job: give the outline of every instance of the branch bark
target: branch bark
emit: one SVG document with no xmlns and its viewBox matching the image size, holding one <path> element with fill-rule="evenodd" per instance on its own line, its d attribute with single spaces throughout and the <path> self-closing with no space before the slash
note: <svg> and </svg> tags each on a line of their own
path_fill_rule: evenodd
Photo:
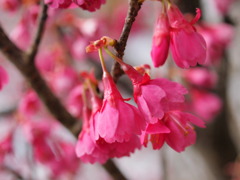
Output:
<svg viewBox="0 0 240 180">
<path fill-rule="evenodd" d="M 126 47 L 128 38 L 133 24 L 134 23 L 140 9 L 141 9 L 142 3 L 141 1 L 137 0 L 130 0 L 129 5 L 128 13 L 126 19 L 125 18 L 125 23 L 121 34 L 119 39 L 116 45 L 115 44 L 115 49 L 117 53 L 116 55 L 121 59 L 123 58 L 125 49 Z M 120 76 L 124 74 L 120 66 L 116 61 L 112 69 L 112 75 L 115 82 L 120 78 Z"/>
<path fill-rule="evenodd" d="M 34 63 L 35 57 L 38 51 L 39 46 L 43 36 L 46 22 L 48 15 L 47 13 L 48 7 L 44 2 L 41 3 L 42 6 L 42 10 L 41 14 L 39 18 L 39 21 L 36 34 L 32 45 L 28 56 L 28 60 L 29 62 Z"/>
</svg>

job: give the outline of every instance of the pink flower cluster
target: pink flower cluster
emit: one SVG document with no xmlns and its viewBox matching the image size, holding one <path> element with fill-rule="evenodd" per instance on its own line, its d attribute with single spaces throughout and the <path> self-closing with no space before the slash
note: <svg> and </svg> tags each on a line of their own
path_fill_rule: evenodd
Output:
<svg viewBox="0 0 240 180">
<path fill-rule="evenodd" d="M 100 6 L 106 2 L 106 0 L 45 0 L 45 3 L 50 5 L 51 7 L 56 8 L 66 8 L 71 7 L 78 6 L 85 10 L 92 11 L 94 11 L 100 8 Z"/>
<path fill-rule="evenodd" d="M 221 99 L 214 93 L 213 92 L 215 87 L 217 83 L 217 76 L 214 71 L 211 70 L 203 67 L 196 67 L 198 68 L 194 68 L 184 71 L 183 74 L 185 81 L 188 83 L 189 87 L 190 94 L 189 103 L 188 109 L 192 111 L 195 115 L 196 114 L 204 119 L 205 121 L 210 122 L 214 120 L 214 119 L 219 113 L 223 105 Z"/>
<path fill-rule="evenodd" d="M 183 151 L 186 147 L 195 143 L 196 138 L 196 134 L 194 130 L 194 125 L 201 127 L 205 127 L 204 122 L 196 116 L 184 111 L 185 101 L 184 95 L 187 94 L 187 90 L 180 84 L 162 78 L 154 79 L 150 79 L 150 77 L 143 69 L 148 67 L 138 68 L 140 72 L 118 58 L 108 50 L 107 46 L 113 46 L 114 40 L 104 37 L 92 43 L 85 49 L 89 52 L 97 50 L 99 51 L 103 72 L 102 82 L 104 87 L 104 96 L 103 101 L 96 91 L 97 85 L 95 81 L 92 81 L 92 75 L 86 78 L 81 90 L 83 105 L 82 109 L 83 129 L 79 136 L 76 148 L 77 156 L 81 158 L 83 162 L 88 162 L 93 163 L 98 162 L 102 163 L 106 162 L 109 158 L 126 156 L 142 145 L 146 147 L 149 141 L 152 143 L 154 149 L 160 149 L 165 142 L 172 148 L 178 152 Z M 134 91 L 133 95 L 138 108 L 125 102 L 130 99 L 123 99 L 110 74 L 107 72 L 102 54 L 102 48 L 120 64 L 123 70 L 132 81 Z"/>
<path fill-rule="evenodd" d="M 174 4 L 168 3 L 165 4 L 165 1 L 163 1 L 162 11 L 159 17 L 154 31 L 151 54 L 153 63 L 156 68 L 164 64 L 168 56 L 169 47 L 171 50 L 173 59 L 178 66 L 182 68 L 188 68 L 191 66 L 196 66 L 198 62 L 198 64 L 204 64 L 206 57 L 206 43 L 202 36 L 196 31 L 194 25 L 199 19 L 201 15 L 200 9 L 197 9 L 197 14 L 195 18 L 190 22 L 188 22 L 178 8 Z"/>
</svg>

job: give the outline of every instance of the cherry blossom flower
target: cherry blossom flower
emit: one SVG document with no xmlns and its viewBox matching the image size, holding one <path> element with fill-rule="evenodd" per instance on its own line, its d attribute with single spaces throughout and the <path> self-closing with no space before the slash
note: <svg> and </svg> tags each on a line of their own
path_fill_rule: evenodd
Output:
<svg viewBox="0 0 240 180">
<path fill-rule="evenodd" d="M 5 137 L 1 138 L 0 143 L 0 163 L 1 165 L 4 160 L 5 156 L 13 151 L 12 143 L 13 135 L 12 131 L 10 131 L 10 133 L 9 131 Z"/>
<path fill-rule="evenodd" d="M 147 74 L 142 75 L 136 71 L 133 67 L 121 61 L 118 62 L 122 65 L 122 68 L 129 77 L 133 83 L 134 89 L 134 99 L 137 104 L 139 109 L 145 118 L 148 123 L 155 123 L 164 116 L 164 113 L 173 109 L 181 107 L 184 101 L 184 95 L 188 92 L 183 86 L 175 82 L 172 82 L 166 79 L 160 78 L 151 80 Z"/>
<path fill-rule="evenodd" d="M 171 41 L 170 46 L 173 58 L 175 62 L 179 67 L 184 68 L 188 68 L 191 66 L 196 66 L 198 62 L 200 64 L 204 64 L 206 59 L 206 43 L 202 36 L 198 33 L 193 25 L 196 21 L 197 22 L 200 17 L 201 13 L 199 9 L 197 9 L 197 14 L 195 18 L 190 22 L 188 22 L 180 11 L 175 5 L 171 4 L 167 11 L 170 27 L 171 25 L 171 33 L 170 31 Z"/>
<path fill-rule="evenodd" d="M 8 80 L 8 76 L 7 73 L 4 68 L 0 66 L 0 91 L 4 85 L 7 84 Z"/>
<path fill-rule="evenodd" d="M 207 56 L 206 63 L 204 64 L 210 65 L 219 63 L 224 53 L 224 51 L 228 46 L 233 38 L 234 34 L 234 30 L 233 26 L 224 23 L 214 24 L 213 24 L 202 23 L 198 25 L 197 28 L 199 32 L 204 38 L 206 42 L 207 46 Z"/>
<path fill-rule="evenodd" d="M 16 11 L 20 6 L 20 1 L 18 0 L 0 0 L 0 7 L 5 10 L 12 12 Z"/>
<path fill-rule="evenodd" d="M 78 157 L 80 157 L 83 162 L 93 163 L 98 162 L 103 164 L 104 163 L 110 158 L 126 156 L 129 156 L 132 151 L 133 153 L 136 148 L 140 148 L 141 146 L 139 138 L 135 135 L 131 136 L 128 141 L 123 142 L 119 142 L 115 141 L 116 142 L 110 143 L 106 142 L 103 138 L 99 137 L 96 131 L 96 127 L 95 125 L 99 119 L 98 117 L 99 115 L 99 111 L 101 110 L 102 102 L 100 99 L 95 96 L 94 95 L 91 99 L 92 105 L 93 107 L 91 116 L 89 109 L 84 109 L 85 114 L 83 117 L 84 120 L 83 125 L 83 129 L 81 133 L 79 134 L 78 141 L 76 147 L 76 153 Z M 95 136 L 97 137 L 95 140 Z"/>
<path fill-rule="evenodd" d="M 106 142 L 111 143 L 116 142 L 114 141 L 121 142 L 128 141 L 133 134 L 140 135 L 142 130 L 145 128 L 145 122 L 143 118 L 137 108 L 125 102 L 118 90 L 110 74 L 104 73 L 103 81 L 104 87 L 104 98 L 103 103 L 95 124 L 95 131 L 99 134 L 99 138 L 103 138 Z"/>
<path fill-rule="evenodd" d="M 164 64 L 168 56 L 168 54 L 170 43 L 170 28 L 169 24 L 168 19 L 165 13 L 161 13 L 159 17 L 155 28 L 154 31 L 152 46 L 151 56 L 153 61 L 153 65 L 156 67 L 158 67 Z"/>
<path fill-rule="evenodd" d="M 184 151 L 186 147 L 191 145 L 195 143 L 196 139 L 196 133 L 194 130 L 193 124 L 199 127 L 205 127 L 205 126 L 202 120 L 188 113 L 183 112 L 179 111 L 170 111 L 166 113 L 165 113 L 164 117 L 156 123 L 154 124 L 148 124 L 146 130 L 142 135 L 141 140 L 142 138 L 142 143 L 145 147 L 150 140 L 153 146 L 153 149 L 160 149 L 164 143 L 165 142 L 172 148 L 176 151 L 179 152 Z"/>
<path fill-rule="evenodd" d="M 205 91 L 203 90 L 193 89 L 189 92 L 191 92 L 191 99 L 190 104 L 189 106 L 192 111 L 193 112 L 203 119 L 208 122 L 212 121 L 220 111 L 222 107 L 222 102 L 220 98 L 216 95 L 210 92 Z"/>
<path fill-rule="evenodd" d="M 163 9 L 160 15 L 154 32 L 152 48 L 151 54 L 154 66 L 156 67 L 160 66 L 164 64 L 168 55 L 169 45 L 170 47 L 173 59 L 178 66 L 182 68 L 188 68 L 191 66 L 196 66 L 198 62 L 198 64 L 204 64 L 206 59 L 206 43 L 202 36 L 196 31 L 194 25 L 199 19 L 201 15 L 200 9 L 197 9 L 197 14 L 195 18 L 190 22 L 188 22 L 176 5 L 169 3 L 167 5 L 163 3 Z"/>
<path fill-rule="evenodd" d="M 183 72 L 183 77 L 184 77 L 186 81 L 192 85 L 199 87 L 206 88 L 214 88 L 216 86 L 217 80 L 217 76 L 215 72 L 211 71 L 206 68 L 197 67 L 195 68 L 189 69 Z"/>
<path fill-rule="evenodd" d="M 225 14 L 227 13 L 229 9 L 233 2 L 235 2 L 235 0 L 216 0 L 214 1 L 216 5 L 216 6 L 220 13 L 224 15 Z"/>
<path fill-rule="evenodd" d="M 25 115 L 27 115 L 25 116 L 33 115 L 38 111 L 40 110 L 40 101 L 37 96 L 35 92 L 31 91 L 30 91 L 28 92 L 27 92 L 21 100 L 19 106 L 19 111 Z"/>
</svg>

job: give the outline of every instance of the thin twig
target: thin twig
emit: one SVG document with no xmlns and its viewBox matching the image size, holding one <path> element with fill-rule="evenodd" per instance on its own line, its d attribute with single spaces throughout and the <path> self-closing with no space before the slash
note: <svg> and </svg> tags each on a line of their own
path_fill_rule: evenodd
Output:
<svg viewBox="0 0 240 180">
<path fill-rule="evenodd" d="M 143 3 L 138 0 L 130 0 L 128 12 L 123 29 L 118 42 L 115 46 L 115 50 L 117 51 L 117 56 L 122 59 L 124 55 L 124 53 L 127 43 L 128 38 L 133 24 L 138 13 L 141 8 L 142 4 Z M 116 62 L 113 67 L 112 70 L 112 75 L 115 82 L 116 82 L 123 73 L 122 69 L 121 69 L 119 64 Z"/>
<path fill-rule="evenodd" d="M 42 9 L 41 14 L 39 18 L 39 21 L 36 34 L 32 45 L 29 53 L 28 60 L 29 64 L 30 62 L 32 63 L 34 62 L 36 54 L 37 54 L 39 46 L 43 36 L 46 22 L 48 16 L 47 13 L 48 7 L 44 2 L 40 3 L 42 4 Z"/>
</svg>

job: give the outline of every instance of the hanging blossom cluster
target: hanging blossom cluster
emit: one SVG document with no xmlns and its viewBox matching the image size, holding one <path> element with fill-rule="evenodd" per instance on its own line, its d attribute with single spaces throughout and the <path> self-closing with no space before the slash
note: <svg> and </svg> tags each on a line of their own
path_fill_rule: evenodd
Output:
<svg viewBox="0 0 240 180">
<path fill-rule="evenodd" d="M 164 64 L 168 56 L 169 47 L 170 49 L 174 60 L 177 65 L 182 68 L 188 68 L 191 66 L 196 66 L 198 62 L 198 64 L 204 64 L 206 59 L 206 43 L 202 36 L 196 31 L 194 25 L 199 19 L 201 15 L 200 9 L 197 9 L 197 13 L 196 17 L 189 22 L 186 19 L 179 9 L 173 4 L 168 1 L 162 0 L 162 10 L 160 14 L 154 31 L 151 54 L 154 66 L 158 67 Z"/>
<path fill-rule="evenodd" d="M 154 149 L 160 149 L 165 142 L 177 152 L 183 151 L 186 147 L 195 143 L 196 138 L 196 134 L 194 130 L 194 125 L 201 127 L 205 127 L 204 122 L 196 116 L 184 111 L 185 101 L 184 95 L 188 92 L 182 85 L 163 78 L 151 79 L 146 70 L 149 66 L 145 66 L 136 69 L 130 65 L 125 63 L 111 52 L 107 46 L 114 46 L 115 40 L 108 37 L 104 37 L 99 40 L 93 42 L 85 49 L 88 52 L 98 51 L 103 71 L 103 76 L 102 80 L 104 88 L 104 96 L 103 101 L 96 91 L 96 81 L 92 75 L 88 75 L 82 88 L 83 112 L 82 111 L 83 123 L 83 129 L 79 136 L 76 148 L 76 153 L 83 161 L 92 163 L 97 162 L 103 163 L 109 158 L 125 156 L 142 146 L 147 146 L 148 142 L 152 143 Z M 132 82 L 134 90 L 133 95 L 138 108 L 125 102 L 129 100 L 122 97 L 113 80 L 106 68 L 102 51 L 103 49 L 116 61 L 120 64 L 123 70 Z"/>
</svg>

